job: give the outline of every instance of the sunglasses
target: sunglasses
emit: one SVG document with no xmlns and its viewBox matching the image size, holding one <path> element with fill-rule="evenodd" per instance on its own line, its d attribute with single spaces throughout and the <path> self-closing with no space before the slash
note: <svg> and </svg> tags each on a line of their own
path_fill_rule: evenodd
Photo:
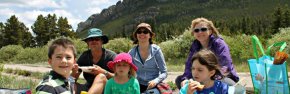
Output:
<svg viewBox="0 0 290 94">
<path fill-rule="evenodd" d="M 200 32 L 204 32 L 208 31 L 208 28 L 203 27 L 201 28 L 195 28 L 193 31 L 196 33 Z"/>
<path fill-rule="evenodd" d="M 100 41 L 102 39 L 98 37 L 94 37 L 92 38 L 88 38 L 87 41 Z"/>
<path fill-rule="evenodd" d="M 144 33 L 142 34 L 147 34 L 151 31 L 147 30 L 139 30 L 135 33 L 139 34 Z"/>
</svg>

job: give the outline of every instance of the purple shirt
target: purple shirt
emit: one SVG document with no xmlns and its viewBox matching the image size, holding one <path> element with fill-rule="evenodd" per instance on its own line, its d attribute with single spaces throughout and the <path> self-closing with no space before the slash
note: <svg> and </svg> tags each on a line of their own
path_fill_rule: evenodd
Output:
<svg viewBox="0 0 290 94">
<path fill-rule="evenodd" d="M 218 58 L 219 62 L 219 64 L 221 67 L 221 71 L 224 75 L 225 72 L 229 74 L 224 76 L 232 79 L 233 81 L 238 82 L 239 80 L 239 78 L 236 72 L 232 63 L 232 61 L 229 48 L 228 46 L 221 37 L 215 37 L 214 35 L 210 35 L 208 47 Z M 192 64 L 191 65 L 191 60 L 194 54 L 198 52 L 198 51 L 202 49 L 202 47 L 199 41 L 198 40 L 194 40 L 191 46 L 189 55 L 188 56 L 185 67 L 185 71 L 183 75 L 182 76 L 182 80 L 188 79 L 192 78 L 191 68 Z"/>
</svg>

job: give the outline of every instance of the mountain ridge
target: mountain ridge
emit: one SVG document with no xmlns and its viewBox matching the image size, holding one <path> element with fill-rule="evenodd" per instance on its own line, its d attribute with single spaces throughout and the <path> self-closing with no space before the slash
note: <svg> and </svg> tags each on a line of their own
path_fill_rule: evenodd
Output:
<svg viewBox="0 0 290 94">
<path fill-rule="evenodd" d="M 167 27 L 171 27 L 177 30 L 173 33 L 180 34 L 185 28 L 189 28 L 191 20 L 197 17 L 204 17 L 220 21 L 233 19 L 238 18 L 244 15 L 254 17 L 258 17 L 270 15 L 274 10 L 275 7 L 280 4 L 290 4 L 290 1 L 284 0 L 277 1 L 267 0 L 245 0 L 241 1 L 231 0 L 173 0 L 122 0 L 124 1 L 119 1 L 114 5 L 111 6 L 106 9 L 102 10 L 102 12 L 98 14 L 93 14 L 84 22 L 79 23 L 77 31 L 79 37 L 84 37 L 86 33 L 85 31 L 89 28 L 95 27 L 100 28 L 104 31 L 104 33 L 111 37 L 128 36 L 134 31 L 137 24 L 141 22 L 146 22 L 151 24 L 154 30 L 161 30 L 158 28 Z"/>
</svg>

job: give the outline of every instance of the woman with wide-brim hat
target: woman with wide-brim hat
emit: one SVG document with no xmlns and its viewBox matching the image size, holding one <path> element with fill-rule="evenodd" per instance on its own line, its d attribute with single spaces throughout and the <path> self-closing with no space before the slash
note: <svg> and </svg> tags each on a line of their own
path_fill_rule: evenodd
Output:
<svg viewBox="0 0 290 94">
<path fill-rule="evenodd" d="M 96 93 L 95 90 L 89 90 L 92 86 L 95 87 L 95 85 L 96 80 L 103 82 L 102 80 L 104 78 L 108 79 L 114 76 L 113 72 L 108 68 L 107 63 L 110 61 L 114 60 L 116 53 L 110 50 L 103 48 L 103 44 L 105 44 L 109 41 L 107 36 L 103 34 L 101 30 L 97 28 L 93 28 L 88 30 L 88 34 L 86 38 L 82 39 L 87 43 L 89 49 L 82 53 L 77 62 L 78 66 L 82 66 L 80 67 L 87 66 L 96 66 L 92 68 L 91 67 L 91 72 L 83 72 L 83 75 L 86 81 L 87 82 L 83 85 L 78 85 L 77 88 L 77 94 L 79 94 L 80 91 L 88 91 L 92 93 Z M 76 70 L 73 71 L 72 76 L 76 78 L 77 79 L 82 71 Z M 103 83 L 103 85 L 98 84 L 97 86 L 103 89 L 105 84 Z M 100 75 L 104 75 L 105 77 L 98 78 L 99 76 Z"/>
<path fill-rule="evenodd" d="M 164 57 L 160 47 L 155 44 L 153 44 L 153 40 L 152 39 L 155 35 L 152 31 L 152 29 L 150 25 L 146 23 L 140 23 L 137 27 L 137 28 L 133 35 L 135 40 L 134 39 L 134 44 L 136 44 L 129 52 L 133 59 L 133 63 L 138 67 L 137 74 L 137 78 L 139 82 L 140 86 L 140 92 L 142 93 L 150 89 L 156 89 L 156 85 L 166 79 L 168 74 L 167 73 L 167 69 Z M 154 92 L 154 94 L 159 94 L 159 92 Z"/>
</svg>

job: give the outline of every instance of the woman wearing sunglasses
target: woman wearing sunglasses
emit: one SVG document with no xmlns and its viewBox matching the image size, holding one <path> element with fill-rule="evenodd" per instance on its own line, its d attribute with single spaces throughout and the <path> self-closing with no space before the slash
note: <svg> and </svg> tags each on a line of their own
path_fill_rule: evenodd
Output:
<svg viewBox="0 0 290 94">
<path fill-rule="evenodd" d="M 154 37 L 154 33 L 153 33 L 150 25 L 146 23 L 142 23 L 138 25 L 136 30 L 133 34 L 134 39 L 134 44 L 138 44 L 136 46 L 132 48 L 129 52 L 133 59 L 133 63 L 138 67 L 137 74 L 137 78 L 139 82 L 140 86 L 140 92 L 142 93 L 146 91 L 147 90 L 151 91 L 152 90 L 154 94 L 159 94 L 159 92 L 156 88 L 156 85 L 164 80 L 167 76 L 167 70 L 165 60 L 162 52 L 159 46 L 153 44 L 152 39 Z"/>
<path fill-rule="evenodd" d="M 223 39 L 219 36 L 219 32 L 218 31 L 214 25 L 213 22 L 205 18 L 197 18 L 193 20 L 191 26 L 192 33 L 190 33 L 194 36 L 195 40 L 192 43 L 190 50 L 190 52 L 187 59 L 185 67 L 185 71 L 183 75 L 178 76 L 175 81 L 176 84 L 179 89 L 183 86 L 187 79 L 189 79 L 193 78 L 191 74 L 191 69 L 192 63 L 191 65 L 190 61 L 193 55 L 202 49 L 207 48 L 205 49 L 210 49 L 211 51 L 215 53 L 219 60 L 219 64 L 221 67 L 221 69 L 220 70 L 225 77 L 223 79 L 219 79 L 221 80 L 229 85 L 232 85 L 239 81 L 239 78 L 237 74 L 233 64 L 232 61 L 229 48 L 228 46 Z"/>
</svg>

